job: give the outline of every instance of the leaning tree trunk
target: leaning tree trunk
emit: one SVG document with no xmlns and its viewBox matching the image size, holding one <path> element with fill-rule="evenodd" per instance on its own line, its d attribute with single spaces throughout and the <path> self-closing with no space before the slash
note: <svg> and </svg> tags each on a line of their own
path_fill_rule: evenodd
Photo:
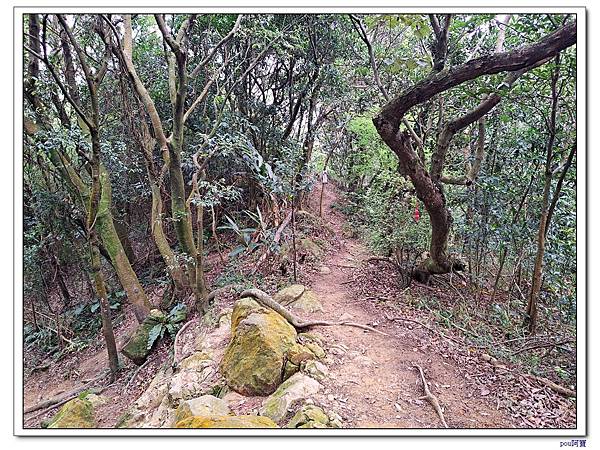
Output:
<svg viewBox="0 0 600 450">
<path fill-rule="evenodd" d="M 111 259 L 120 282 L 127 295 L 128 300 L 132 305 L 137 320 L 140 324 L 146 317 L 151 309 L 151 304 L 132 267 L 119 238 L 110 209 L 111 201 L 111 188 L 107 172 L 101 167 L 100 174 L 101 193 L 95 226 L 105 248 Z"/>
<path fill-rule="evenodd" d="M 454 263 L 447 257 L 447 245 L 452 219 L 443 194 L 435 175 L 428 173 L 418 155 L 413 148 L 412 137 L 408 131 L 400 132 L 400 126 L 410 108 L 428 101 L 433 97 L 465 82 L 482 76 L 506 72 L 515 72 L 530 68 L 556 55 L 561 51 L 576 43 L 576 23 L 570 23 L 532 44 L 518 48 L 508 52 L 493 54 L 470 60 L 460 65 L 433 73 L 407 89 L 403 93 L 387 102 L 378 114 L 373 118 L 373 122 L 382 139 L 398 157 L 400 173 L 412 181 L 418 198 L 422 201 L 430 216 L 432 229 L 431 257 L 421 268 L 428 273 L 444 273 L 453 269 Z M 483 112 L 494 103 L 492 95 L 490 100 L 482 103 L 484 110 L 476 108 L 461 119 L 466 121 Z"/>
</svg>

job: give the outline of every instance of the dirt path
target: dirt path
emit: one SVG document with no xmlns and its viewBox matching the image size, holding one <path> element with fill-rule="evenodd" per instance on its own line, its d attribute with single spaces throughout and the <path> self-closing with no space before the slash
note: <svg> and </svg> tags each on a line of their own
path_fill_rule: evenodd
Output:
<svg viewBox="0 0 600 450">
<path fill-rule="evenodd" d="M 420 327 L 407 327 L 389 319 L 384 308 L 363 299 L 355 299 L 351 274 L 354 268 L 370 255 L 365 247 L 355 239 L 342 238 L 340 250 L 329 255 L 323 263 L 331 272 L 317 274 L 311 281 L 311 287 L 320 297 L 325 311 L 311 315 L 336 319 L 343 318 L 375 327 L 399 338 L 393 339 L 370 332 L 348 327 L 321 327 L 313 329 L 323 336 L 328 346 L 328 354 L 331 359 L 330 372 L 326 380 L 324 393 L 316 399 L 341 415 L 347 427 L 435 428 L 443 426 L 431 405 L 425 400 L 419 399 L 423 394 L 423 388 L 415 363 L 423 367 L 431 391 L 438 398 L 450 428 L 510 428 L 514 426 L 510 418 L 485 397 L 489 393 L 477 391 L 469 382 L 469 376 L 444 350 L 448 343 Z M 338 195 L 330 184 L 325 191 L 323 207 L 325 219 L 339 236 L 343 236 L 342 229 L 345 218 L 331 207 Z"/>
</svg>

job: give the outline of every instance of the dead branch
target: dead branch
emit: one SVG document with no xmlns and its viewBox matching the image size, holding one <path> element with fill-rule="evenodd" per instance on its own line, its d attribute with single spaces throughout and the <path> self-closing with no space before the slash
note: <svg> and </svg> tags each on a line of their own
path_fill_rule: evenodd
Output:
<svg viewBox="0 0 600 450">
<path fill-rule="evenodd" d="M 87 389 L 90 389 L 90 386 L 100 381 L 107 375 L 108 371 L 103 371 L 100 375 L 90 381 L 82 386 L 73 389 L 63 394 L 54 397 L 27 408 L 24 409 L 24 415 L 44 408 L 48 408 L 45 412 L 59 405 L 65 403 Z M 38 416 L 37 413 L 33 418 Z"/>
<path fill-rule="evenodd" d="M 125 394 L 128 390 L 130 386 L 133 382 L 137 376 L 140 371 L 148 365 L 151 360 L 152 359 L 147 359 L 144 363 L 137 368 L 128 382 L 122 391 L 122 394 Z"/>
<path fill-rule="evenodd" d="M 429 388 L 422 369 L 419 365 L 414 365 L 419 371 L 422 382 L 425 395 L 419 398 L 422 399 L 426 399 L 432 406 L 435 410 L 445 428 L 449 428 L 446 422 L 440 405 L 438 400 L 436 396 L 432 394 Z"/>
<path fill-rule="evenodd" d="M 523 374 L 523 376 L 530 379 L 538 382 L 548 387 L 559 394 L 568 397 L 576 397 L 576 392 L 572 390 L 559 385 L 550 380 L 546 378 L 536 376 L 528 374 Z"/>
<path fill-rule="evenodd" d="M 36 418 L 44 415 L 50 411 L 63 405 L 74 398 L 78 396 L 83 390 L 63 399 L 56 403 L 51 405 L 45 409 L 29 417 L 28 420 L 32 420 Z M 99 388 L 90 388 L 88 393 L 98 394 L 102 393 L 106 387 Z"/>
<path fill-rule="evenodd" d="M 526 347 L 523 348 L 512 353 L 512 356 L 528 351 L 529 351 L 541 348 L 552 347 L 561 347 L 562 345 L 576 342 L 572 339 L 567 339 L 557 342 L 550 342 L 542 343 L 537 345 Z"/>
</svg>

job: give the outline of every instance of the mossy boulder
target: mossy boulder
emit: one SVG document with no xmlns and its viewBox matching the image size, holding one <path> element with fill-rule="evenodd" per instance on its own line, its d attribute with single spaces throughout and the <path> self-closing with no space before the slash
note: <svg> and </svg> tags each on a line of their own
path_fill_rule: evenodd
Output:
<svg viewBox="0 0 600 450">
<path fill-rule="evenodd" d="M 175 423 L 179 422 L 189 417 L 200 416 L 226 416 L 232 414 L 226 402 L 223 400 L 211 395 L 205 395 L 200 397 L 180 402 L 175 414 Z"/>
<path fill-rule="evenodd" d="M 146 319 L 140 324 L 131 337 L 121 350 L 121 353 L 138 365 L 142 365 L 146 360 L 147 357 L 151 350 L 148 346 L 149 334 L 151 329 L 156 325 L 165 319 L 165 315 L 160 310 L 154 309 L 150 313 Z"/>
<path fill-rule="evenodd" d="M 283 306 L 287 306 L 307 312 L 323 311 L 322 305 L 316 294 L 311 290 L 300 284 L 293 284 L 281 290 L 274 295 L 273 299 Z"/>
<path fill-rule="evenodd" d="M 299 366 L 303 362 L 308 360 L 315 359 L 316 355 L 307 347 L 303 345 L 298 343 L 294 343 L 290 348 L 287 353 L 287 359 L 292 363 Z"/>
<path fill-rule="evenodd" d="M 260 414 L 270 418 L 277 422 L 283 419 L 287 414 L 290 407 L 299 400 L 305 399 L 312 395 L 316 394 L 321 388 L 321 384 L 312 378 L 302 373 L 296 373 L 283 383 L 279 387 L 276 391 L 267 398 L 260 409 Z"/>
<path fill-rule="evenodd" d="M 304 405 L 292 418 L 285 428 L 341 428 L 341 421 L 336 413 L 328 415 L 323 409 L 315 405 Z"/>
<path fill-rule="evenodd" d="M 277 428 L 277 425 L 270 419 L 266 417 L 250 415 L 244 415 L 240 416 L 193 416 L 180 421 L 176 424 L 176 428 Z"/>
<path fill-rule="evenodd" d="M 92 403 L 84 399 L 76 398 L 66 403 L 51 420 L 48 424 L 47 428 L 94 428 L 97 426 L 94 414 Z"/>
<path fill-rule="evenodd" d="M 262 395 L 268 395 L 275 391 L 281 382 L 287 351 L 295 343 L 297 334 L 294 328 L 279 314 L 269 309 L 264 308 L 255 301 L 249 298 L 244 298 L 236 302 L 232 315 L 232 337 L 223 357 L 220 367 L 221 372 L 230 388 L 243 395 L 249 396 Z"/>
</svg>

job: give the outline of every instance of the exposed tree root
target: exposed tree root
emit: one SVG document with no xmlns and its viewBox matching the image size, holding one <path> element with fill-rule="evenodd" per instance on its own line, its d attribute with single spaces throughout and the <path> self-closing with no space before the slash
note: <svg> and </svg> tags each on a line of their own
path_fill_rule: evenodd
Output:
<svg viewBox="0 0 600 450">
<path fill-rule="evenodd" d="M 26 414 L 43 409 L 43 411 L 32 416 L 28 420 L 37 417 L 65 403 L 78 395 L 85 390 L 89 390 L 96 393 L 100 392 L 105 388 L 92 388 L 91 386 L 103 379 L 107 375 L 107 371 L 103 371 L 100 375 L 90 381 L 82 386 L 76 388 L 32 406 L 24 409 L 24 414 Z"/>
<path fill-rule="evenodd" d="M 151 360 L 151 359 L 148 358 L 144 363 L 137 368 L 122 391 L 122 394 L 125 394 L 128 390 L 130 386 L 133 382 L 141 370 L 147 366 Z"/>
<path fill-rule="evenodd" d="M 422 399 L 426 399 L 432 406 L 435 410 L 445 428 L 449 428 L 446 422 L 440 405 L 438 400 L 436 396 L 432 394 L 428 387 L 427 381 L 426 381 L 423 370 L 419 365 L 414 365 L 419 371 L 423 385 L 425 395 L 419 398 Z"/>
<path fill-rule="evenodd" d="M 193 323 L 195 323 L 195 319 L 192 319 L 182 326 L 181 328 L 177 333 L 174 340 L 173 349 L 173 353 L 172 364 L 170 365 L 174 366 L 179 363 L 178 359 L 178 355 L 179 339 L 180 337 L 189 326 Z M 142 366 L 141 365 L 139 370 L 138 368 L 138 372 L 140 370 Z M 145 362 L 144 365 L 146 364 Z M 135 373 L 134 376 L 135 378 Z"/>
<path fill-rule="evenodd" d="M 390 337 L 395 337 L 391 335 L 375 329 L 369 326 L 347 321 L 339 321 L 335 322 L 318 320 L 311 321 L 307 321 L 298 317 L 278 303 L 271 297 L 263 291 L 258 289 L 250 289 L 243 291 L 240 295 L 240 297 L 251 297 L 257 300 L 260 304 L 273 310 L 282 316 L 297 329 L 307 328 L 315 326 L 349 326 L 367 330 L 382 335 Z"/>
</svg>

